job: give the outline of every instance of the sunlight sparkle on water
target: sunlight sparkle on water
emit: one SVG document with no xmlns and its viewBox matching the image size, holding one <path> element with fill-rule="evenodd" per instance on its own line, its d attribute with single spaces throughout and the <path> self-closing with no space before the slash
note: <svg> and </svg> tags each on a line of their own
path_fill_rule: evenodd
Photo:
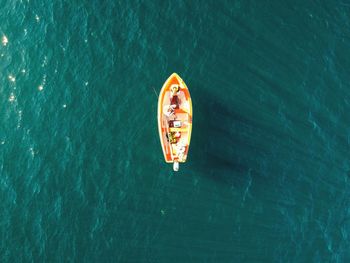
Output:
<svg viewBox="0 0 350 263">
<path fill-rule="evenodd" d="M 2 41 L 2 45 L 5 46 L 8 44 L 8 38 L 4 35 L 3 34 Z"/>
<path fill-rule="evenodd" d="M 8 78 L 11 82 L 15 82 L 16 80 L 16 78 L 12 75 L 10 74 L 8 77 Z"/>
</svg>

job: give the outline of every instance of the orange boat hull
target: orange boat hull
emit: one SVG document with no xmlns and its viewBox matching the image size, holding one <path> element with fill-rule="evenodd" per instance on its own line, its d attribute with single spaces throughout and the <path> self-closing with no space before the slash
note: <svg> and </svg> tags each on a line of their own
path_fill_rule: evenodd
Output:
<svg viewBox="0 0 350 263">
<path fill-rule="evenodd" d="M 165 82 L 161 90 L 158 100 L 158 127 L 160 140 L 165 160 L 167 163 L 171 163 L 175 162 L 182 163 L 186 162 L 190 143 L 192 128 L 192 103 L 189 91 L 184 81 L 180 78 L 178 74 L 173 73 Z"/>
</svg>

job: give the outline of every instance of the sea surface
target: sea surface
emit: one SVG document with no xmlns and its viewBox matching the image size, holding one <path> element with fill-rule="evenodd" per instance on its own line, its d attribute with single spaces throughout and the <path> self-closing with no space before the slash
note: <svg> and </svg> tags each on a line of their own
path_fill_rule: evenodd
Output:
<svg viewBox="0 0 350 263">
<path fill-rule="evenodd" d="M 285 1 L 183 0 L 170 1 L 72 0 L 43 1 L 27 0 L 0 0 L 0 262 L 227 262 L 327 262 L 350 262 L 350 2 L 346 0 Z M 157 129 L 157 95 L 166 79 L 176 71 L 189 87 L 193 102 L 193 130 L 188 162 L 176 173 L 164 162 Z"/>
</svg>

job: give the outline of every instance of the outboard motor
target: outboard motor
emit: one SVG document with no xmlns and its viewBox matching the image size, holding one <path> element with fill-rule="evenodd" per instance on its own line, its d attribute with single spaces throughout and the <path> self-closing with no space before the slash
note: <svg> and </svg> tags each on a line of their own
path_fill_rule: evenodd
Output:
<svg viewBox="0 0 350 263">
<path fill-rule="evenodd" d="M 174 171 L 178 171 L 179 169 L 179 162 L 175 161 L 174 161 L 173 165 L 173 169 Z"/>
</svg>

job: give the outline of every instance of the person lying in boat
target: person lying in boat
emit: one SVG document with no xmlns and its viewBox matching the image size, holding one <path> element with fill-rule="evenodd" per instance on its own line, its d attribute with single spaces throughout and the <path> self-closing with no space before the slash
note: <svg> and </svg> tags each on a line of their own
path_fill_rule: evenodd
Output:
<svg viewBox="0 0 350 263">
<path fill-rule="evenodd" d="M 178 109 L 180 104 L 180 101 L 178 95 L 177 95 L 180 90 L 180 86 L 178 85 L 173 85 L 171 88 L 171 93 L 172 95 L 170 104 L 175 108 L 173 109 Z"/>
<path fill-rule="evenodd" d="M 180 101 L 178 96 L 177 95 L 173 95 L 171 99 L 171 106 L 175 109 L 179 109 L 179 106 L 180 102 L 179 104 Z"/>
<path fill-rule="evenodd" d="M 176 119 L 175 110 L 174 111 L 175 107 L 172 105 L 167 105 L 166 107 L 165 105 L 165 109 L 164 112 L 165 116 L 170 117 L 174 117 L 172 118 Z"/>
<path fill-rule="evenodd" d="M 181 136 L 180 132 L 170 132 L 166 133 L 166 135 L 167 141 L 173 144 L 176 144 L 178 140 Z"/>
<path fill-rule="evenodd" d="M 172 144 L 176 143 L 177 141 L 176 137 L 175 137 L 173 132 L 170 132 L 166 133 L 166 135 L 167 141 L 171 143 Z"/>
<path fill-rule="evenodd" d="M 171 91 L 171 95 L 173 95 L 180 91 L 180 86 L 175 84 L 173 85 L 172 85 L 170 89 Z"/>
</svg>

